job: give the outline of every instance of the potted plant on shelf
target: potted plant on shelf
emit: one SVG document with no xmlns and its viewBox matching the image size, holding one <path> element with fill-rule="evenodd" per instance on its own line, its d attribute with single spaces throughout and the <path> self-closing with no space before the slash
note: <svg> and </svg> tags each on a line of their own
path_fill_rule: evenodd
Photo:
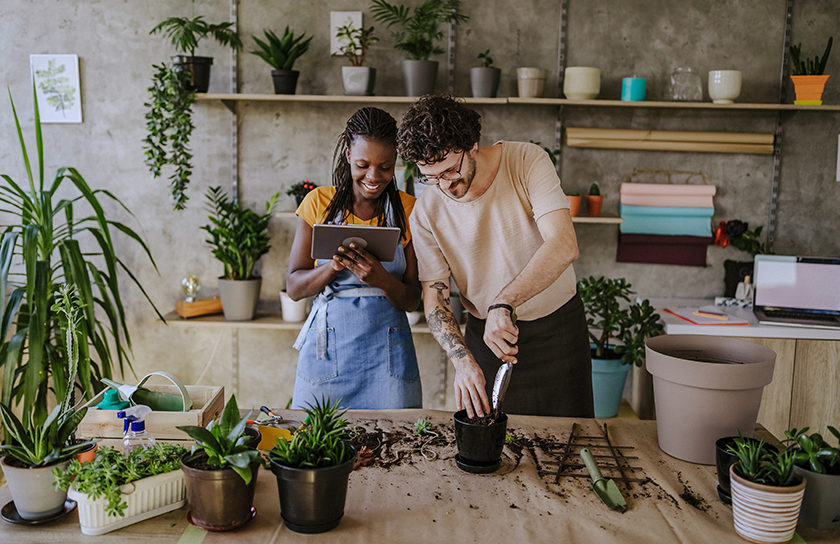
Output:
<svg viewBox="0 0 840 544">
<path fill-rule="evenodd" d="M 730 245 L 752 256 L 759 254 L 769 254 L 773 253 L 768 243 L 761 241 L 763 226 L 759 226 L 751 231 L 748 223 L 736 219 L 727 221 L 721 221 L 713 232 L 715 245 L 725 248 Z M 724 263 L 725 272 L 724 279 L 724 297 L 735 297 L 737 284 L 753 274 L 754 261 L 738 261 L 727 259 Z"/>
<path fill-rule="evenodd" d="M 209 87 L 210 67 L 213 61 L 213 57 L 203 57 L 194 55 L 200 41 L 211 35 L 219 44 L 230 47 L 237 51 L 244 45 L 233 27 L 234 22 L 228 22 L 213 24 L 207 23 L 201 15 L 191 19 L 184 17 L 170 17 L 158 24 L 151 30 L 150 34 L 162 33 L 168 37 L 173 48 L 181 54 L 172 57 L 174 69 L 182 74 L 184 85 L 188 91 L 207 92 Z"/>
<path fill-rule="evenodd" d="M 306 423 L 296 431 L 290 441 L 278 440 L 269 453 L 271 468 L 277 480 L 283 522 L 291 530 L 303 533 L 318 533 L 328 531 L 336 527 L 343 516 L 349 476 L 353 469 L 356 452 L 351 444 L 346 421 L 343 416 L 347 411 L 339 409 L 338 404 L 322 398 L 308 405 Z"/>
<path fill-rule="evenodd" d="M 350 62 L 350 66 L 342 66 L 342 78 L 345 95 L 357 96 L 362 95 L 372 95 L 375 81 L 375 68 L 363 66 L 368 47 L 378 42 L 379 38 L 373 35 L 374 27 L 360 28 L 347 24 L 337 28 L 336 36 L 341 43 L 340 50 L 340 55 L 345 56 Z"/>
<path fill-rule="evenodd" d="M 180 468 L 180 460 L 188 451 L 180 445 L 160 442 L 151 447 L 135 449 L 126 456 L 110 446 L 99 449 L 94 460 L 85 464 L 73 459 L 65 471 L 56 471 L 57 487 L 67 491 L 70 498 L 78 503 L 81 532 L 87 535 L 100 535 L 179 508 L 185 503 L 184 475 Z"/>
<path fill-rule="evenodd" d="M 403 5 L 389 3 L 385 0 L 372 0 L 371 12 L 374 18 L 390 27 L 396 25 L 401 29 L 391 32 L 396 43 L 395 48 L 405 52 L 410 58 L 403 61 L 402 66 L 407 96 L 418 96 L 434 93 L 438 66 L 438 62 L 429 60 L 432 55 L 440 55 L 445 51 L 436 43 L 443 38 L 443 32 L 438 28 L 441 23 L 457 23 L 467 21 L 468 17 L 460 12 L 460 0 L 428 0 L 413 10 Z"/>
<path fill-rule="evenodd" d="M 663 328 L 660 316 L 647 299 L 630 304 L 631 286 L 624 278 L 608 278 L 591 276 L 578 281 L 578 291 L 584 304 L 592 349 L 592 375 L 595 417 L 614 417 L 617 413 L 627 375 L 632 365 L 642 366 L 645 360 L 645 339 L 662 334 Z M 611 339 L 619 341 L 618 345 L 612 343 Z"/>
<path fill-rule="evenodd" d="M 260 441 L 259 431 L 246 428 L 248 416 L 240 418 L 235 396 L 231 395 L 219 419 L 213 421 L 205 427 L 195 426 L 181 426 L 177 427 L 197 442 L 190 453 L 181 458 L 181 466 L 186 478 L 186 491 L 190 509 L 188 517 L 192 523 L 202 528 L 215 531 L 232 530 L 245 524 L 257 513 L 252 505 L 258 472 L 261 462 L 256 446 Z"/>
<path fill-rule="evenodd" d="M 792 429 L 785 431 L 786 440 L 783 441 L 793 453 L 796 472 L 808 481 L 798 522 L 806 526 L 821 529 L 840 528 L 840 448 L 830 446 L 819 433 L 807 433 L 808 427 L 801 429 Z M 834 426 L 828 426 L 828 430 L 832 433 L 840 446 L 840 432 Z"/>
<path fill-rule="evenodd" d="M 280 194 L 276 193 L 266 202 L 264 214 L 259 214 L 242 206 L 238 200 L 231 199 L 218 187 L 211 187 L 208 191 L 207 195 L 210 224 L 200 227 L 210 235 L 206 242 L 211 248 L 213 255 L 224 265 L 224 275 L 219 278 L 219 293 L 226 321 L 244 321 L 253 319 L 260 293 L 261 278 L 255 275 L 255 266 L 260 257 L 268 252 L 270 238 L 268 232 L 268 224 Z"/>
<path fill-rule="evenodd" d="M 286 194 L 295 197 L 296 205 L 300 206 L 303 200 L 308 193 L 316 188 L 316 185 L 312 183 L 309 179 L 306 179 L 301 182 L 294 183 L 286 192 Z"/>
<path fill-rule="evenodd" d="M 588 212 L 589 217 L 600 217 L 604 197 L 601 193 L 597 183 L 592 183 L 586 197 Z"/>
<path fill-rule="evenodd" d="M 482 62 L 481 66 L 470 68 L 470 80 L 472 93 L 473 97 L 496 97 L 500 78 L 501 70 L 493 65 L 493 60 L 490 56 L 490 50 L 488 49 L 478 55 L 478 59 Z"/>
<path fill-rule="evenodd" d="M 810 105 L 821 105 L 823 92 L 830 75 L 824 75 L 826 64 L 832 47 L 833 37 L 829 37 L 823 56 L 815 56 L 812 60 L 806 57 L 804 62 L 801 58 L 801 43 L 790 46 L 791 61 L 792 67 L 791 78 L 793 82 L 796 96 L 795 104 Z"/>
<path fill-rule="evenodd" d="M 93 440 L 76 440 L 75 431 L 88 409 L 74 406 L 74 391 L 79 363 L 79 345 L 85 323 L 81 310 L 81 300 L 70 285 L 64 284 L 58 291 L 53 310 L 61 315 L 68 364 L 62 389 L 64 394 L 60 401 L 45 418 L 39 414 L 47 408 L 37 398 L 23 404 L 21 420 L 16 416 L 7 402 L 0 402 L 0 419 L 3 425 L 5 440 L 0 447 L 0 462 L 10 490 L 17 515 L 24 521 L 41 521 L 57 517 L 71 510 L 74 505 L 66 505 L 67 493 L 55 487 L 53 468 L 64 469 L 75 455 L 91 447 Z"/>
<path fill-rule="evenodd" d="M 286 25 L 282 37 L 278 37 L 274 32 L 268 29 L 264 30 L 265 42 L 255 36 L 251 36 L 260 48 L 250 52 L 258 56 L 267 62 L 273 69 L 271 73 L 274 86 L 275 94 L 295 94 L 299 71 L 293 70 L 294 62 L 308 50 L 312 37 L 306 38 L 305 32 L 297 36 Z"/>
<path fill-rule="evenodd" d="M 794 471 L 794 452 L 790 450 L 775 452 L 763 447 L 763 442 L 737 437 L 730 449 L 739 459 L 730 468 L 734 527 L 737 534 L 753 542 L 787 542 L 793 538 L 806 484 L 805 479 Z"/>
</svg>

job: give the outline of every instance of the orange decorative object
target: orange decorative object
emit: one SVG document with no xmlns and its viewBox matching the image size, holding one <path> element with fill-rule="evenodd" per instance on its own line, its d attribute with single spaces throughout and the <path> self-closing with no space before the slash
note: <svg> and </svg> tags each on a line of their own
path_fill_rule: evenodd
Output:
<svg viewBox="0 0 840 544">
<path fill-rule="evenodd" d="M 829 75 L 813 75 L 809 76 L 803 75 L 798 76 L 790 76 L 794 84 L 796 97 L 795 104 L 804 105 L 822 105 L 822 95 L 826 84 L 830 77 Z"/>
<path fill-rule="evenodd" d="M 91 449 L 78 454 L 77 453 L 77 458 L 80 463 L 84 463 L 93 461 L 96 455 L 96 451 L 99 445 L 95 443 Z"/>
<path fill-rule="evenodd" d="M 582 197 L 578 195 L 576 196 L 571 195 L 567 195 L 570 201 L 571 206 L 570 207 L 570 213 L 573 218 L 579 215 L 581 200 Z"/>
<path fill-rule="evenodd" d="M 604 196 L 602 195 L 587 195 L 586 197 L 588 212 L 589 217 L 600 217 Z"/>
</svg>

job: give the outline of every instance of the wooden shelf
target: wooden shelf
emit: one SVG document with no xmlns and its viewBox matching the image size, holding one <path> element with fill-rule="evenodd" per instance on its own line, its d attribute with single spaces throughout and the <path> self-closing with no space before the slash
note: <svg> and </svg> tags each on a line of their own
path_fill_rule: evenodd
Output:
<svg viewBox="0 0 840 544">
<path fill-rule="evenodd" d="M 167 324 L 172 326 L 187 327 L 220 328 L 232 328 L 258 330 L 258 329 L 299 331 L 305 322 L 286 322 L 277 314 L 258 313 L 254 320 L 248 321 L 227 321 L 222 314 L 184 319 L 173 311 L 164 315 Z M 425 322 L 411 326 L 412 334 L 431 334 L 428 326 Z"/>
<path fill-rule="evenodd" d="M 572 218 L 573 223 L 590 224 L 618 224 L 623 223 L 623 219 L 621 217 L 609 216 L 591 217 L 587 216 L 577 216 Z M 275 217 L 286 218 L 293 218 L 296 216 L 294 211 L 282 211 L 280 212 L 275 212 Z"/>
<path fill-rule="evenodd" d="M 460 97 L 467 104 L 502 105 L 568 106 L 573 107 L 597 107 L 667 109 L 679 109 L 783 111 L 840 111 L 840 105 L 824 105 L 820 106 L 787 104 L 753 103 L 715 104 L 711 102 L 643 101 L 600 100 L 572 100 L 557 98 L 530 98 L 508 97 L 486 98 Z M 365 96 L 286 94 L 196 93 L 196 99 L 200 101 L 220 101 L 230 108 L 237 102 L 299 102 L 363 104 L 378 103 L 385 104 L 389 103 L 410 104 L 416 101 L 418 97 L 400 96 Z"/>
</svg>

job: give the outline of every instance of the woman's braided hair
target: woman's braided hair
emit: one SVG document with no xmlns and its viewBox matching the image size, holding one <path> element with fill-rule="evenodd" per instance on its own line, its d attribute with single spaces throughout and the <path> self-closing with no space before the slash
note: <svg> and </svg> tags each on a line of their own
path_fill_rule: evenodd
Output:
<svg viewBox="0 0 840 544">
<path fill-rule="evenodd" d="M 333 183 L 336 188 L 336 193 L 326 211 L 325 223 L 330 223 L 340 214 L 343 222 L 353 210 L 353 184 L 350 165 L 345 154 L 358 136 L 396 147 L 397 128 L 395 119 L 386 111 L 373 107 L 365 107 L 356 111 L 347 121 L 345 129 L 338 139 L 334 154 L 333 165 Z M 378 219 L 378 225 L 385 226 L 387 214 L 385 194 L 393 205 L 395 226 L 400 228 L 403 240 L 406 235 L 406 215 L 397 189 L 396 182 L 392 180 L 380 196 L 376 205 L 375 214 Z"/>
<path fill-rule="evenodd" d="M 468 151 L 479 141 L 481 129 L 479 114 L 451 97 L 444 95 L 425 95 L 410 107 L 402 118 L 398 134 L 398 152 L 404 160 L 411 162 L 435 163 L 443 159 L 451 151 Z"/>
</svg>

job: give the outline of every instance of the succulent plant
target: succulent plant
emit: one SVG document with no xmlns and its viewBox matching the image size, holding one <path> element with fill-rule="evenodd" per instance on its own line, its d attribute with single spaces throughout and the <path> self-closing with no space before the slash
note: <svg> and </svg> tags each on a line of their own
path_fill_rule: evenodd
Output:
<svg viewBox="0 0 840 544">
<path fill-rule="evenodd" d="M 790 46 L 790 50 L 792 66 L 792 75 L 823 75 L 833 42 L 833 37 L 829 37 L 825 50 L 822 56 L 816 56 L 812 59 L 806 57 L 803 62 L 801 58 L 801 42 Z"/>
</svg>

